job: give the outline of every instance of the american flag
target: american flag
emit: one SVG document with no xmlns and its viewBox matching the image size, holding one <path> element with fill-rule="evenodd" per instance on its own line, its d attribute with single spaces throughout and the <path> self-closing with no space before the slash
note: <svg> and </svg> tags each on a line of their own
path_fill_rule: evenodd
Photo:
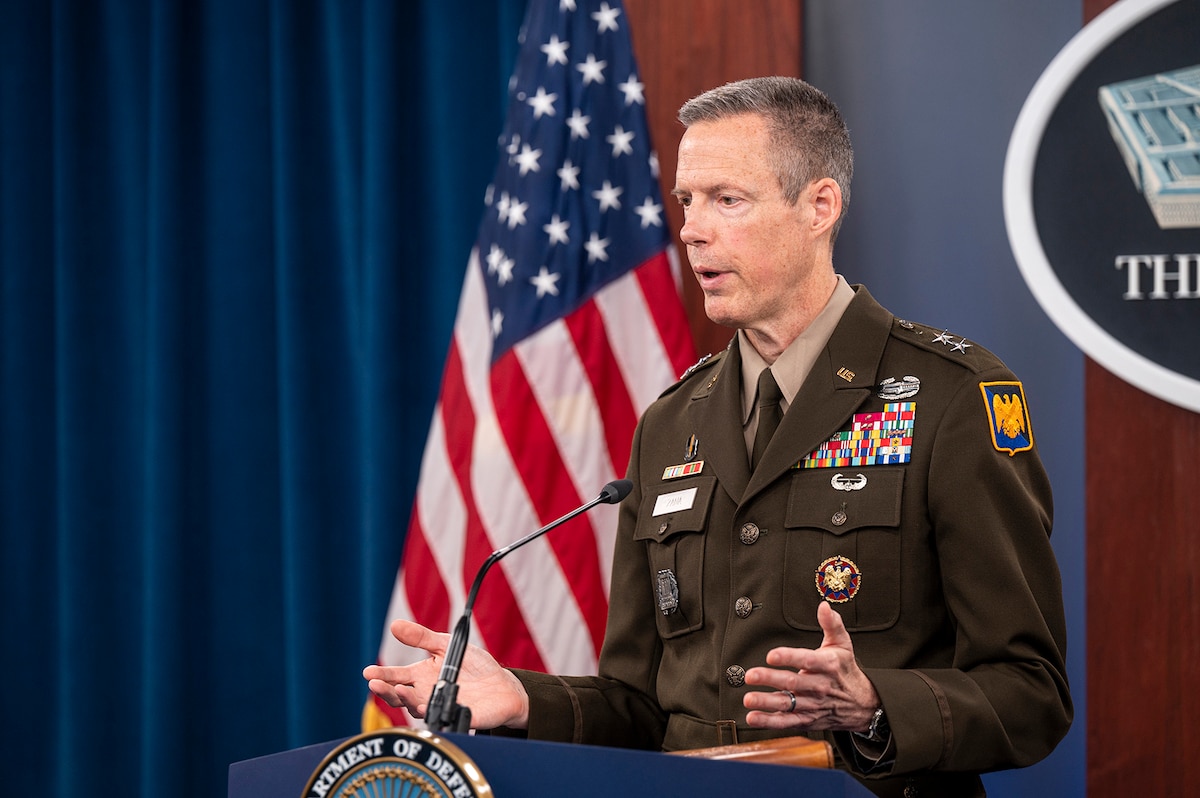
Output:
<svg viewBox="0 0 1200 798">
<path fill-rule="evenodd" d="M 639 414 L 695 359 L 679 289 L 679 271 L 670 243 L 644 109 L 644 100 L 621 0 L 531 0 L 522 33 L 494 180 L 488 190 L 478 237 L 469 260 L 439 398 L 424 452 L 416 499 L 387 619 L 410 618 L 443 632 L 457 621 L 475 573 L 489 554 L 594 498 L 607 482 L 624 474 Z M 575 675 L 595 672 L 605 624 L 617 507 L 602 505 L 516 552 L 488 573 L 474 607 L 471 641 L 488 649 L 504 665 Z M 388 664 L 410 663 L 425 655 L 397 644 L 385 628 L 378 661 Z M 371 705 L 394 723 L 412 722 L 400 711 L 369 701 L 363 726 L 385 724 Z"/>
</svg>

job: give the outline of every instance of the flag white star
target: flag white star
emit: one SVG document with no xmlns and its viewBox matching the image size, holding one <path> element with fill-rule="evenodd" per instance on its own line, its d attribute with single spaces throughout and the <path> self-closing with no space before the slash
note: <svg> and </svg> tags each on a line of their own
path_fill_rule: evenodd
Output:
<svg viewBox="0 0 1200 798">
<path fill-rule="evenodd" d="M 577 65 L 577 69 L 583 74 L 583 83 L 585 87 L 592 82 L 600 83 L 604 83 L 603 69 L 607 66 L 607 61 L 596 61 L 594 54 L 589 53 L 585 63 Z"/>
<path fill-rule="evenodd" d="M 514 200 L 509 203 L 508 214 L 508 225 L 510 230 L 515 228 L 519 225 L 523 225 L 526 221 L 525 214 L 528 209 L 529 204 L 520 202 Z"/>
<path fill-rule="evenodd" d="M 562 190 L 565 191 L 569 189 L 578 190 L 580 186 L 578 179 L 580 172 L 580 168 L 572 165 L 571 161 L 567 158 L 564 162 L 562 167 L 557 170 L 556 174 L 560 178 Z"/>
<path fill-rule="evenodd" d="M 556 284 L 560 276 L 558 273 L 550 273 L 544 265 L 540 267 L 539 273 L 530 279 L 530 283 L 536 287 L 536 292 L 537 298 L 541 298 L 548 294 L 558 296 L 558 289 Z"/>
<path fill-rule="evenodd" d="M 551 93 L 547 94 L 544 88 L 539 86 L 536 95 L 526 101 L 528 105 L 532 107 L 534 112 L 534 118 L 539 119 L 544 115 L 555 116 L 554 102 L 557 98 L 557 94 Z"/>
<path fill-rule="evenodd" d="M 493 243 L 487 256 L 486 261 L 488 265 L 488 274 L 495 274 L 500 263 L 505 257 L 502 249 L 497 244 Z"/>
<path fill-rule="evenodd" d="M 524 176 L 531 171 L 536 172 L 540 170 L 538 162 L 542 153 L 542 149 L 534 150 L 527 144 L 525 144 L 520 154 L 515 159 L 519 167 L 519 172 L 520 176 Z"/>
<path fill-rule="evenodd" d="M 557 35 L 552 35 L 550 41 L 540 47 L 541 51 L 547 55 L 547 65 L 550 66 L 559 63 L 566 65 L 568 61 L 566 56 L 566 52 L 569 47 L 569 42 L 563 42 L 558 39 Z"/>
<path fill-rule="evenodd" d="M 511 202 L 510 198 L 507 192 L 502 192 L 500 199 L 497 203 L 496 208 L 497 206 L 498 219 L 501 224 L 503 224 L 507 221 Z"/>
<path fill-rule="evenodd" d="M 567 221 L 561 220 L 557 214 L 553 214 L 551 222 L 543 226 L 543 230 L 548 234 L 551 246 L 560 242 L 565 245 L 570 243 L 567 233 L 570 223 Z"/>
<path fill-rule="evenodd" d="M 636 103 L 640 105 L 644 105 L 644 97 L 643 93 L 644 85 L 638 81 L 636 75 L 630 75 L 629 79 L 624 83 L 619 84 L 618 88 L 624 93 L 626 106 Z"/>
<path fill-rule="evenodd" d="M 573 112 L 572 116 L 565 121 L 571 131 L 571 136 L 572 140 L 579 138 L 586 139 L 589 137 L 588 126 L 591 120 L 590 116 L 583 115 L 579 108 L 575 108 Z"/>
<path fill-rule="evenodd" d="M 491 330 L 493 338 L 495 338 L 499 336 L 503 329 L 503 323 L 504 317 L 502 312 L 498 309 L 494 309 L 491 318 Z"/>
<path fill-rule="evenodd" d="M 646 228 L 651 225 L 658 227 L 662 226 L 661 216 L 660 215 L 663 209 L 662 205 L 653 202 L 652 197 L 647 197 L 641 205 L 633 210 L 641 219 L 641 224 L 642 228 Z"/>
<path fill-rule="evenodd" d="M 591 17 L 597 21 L 598 25 L 597 33 L 603 33 L 607 30 L 615 31 L 618 29 L 616 21 L 617 17 L 621 13 L 619 9 L 610 8 L 608 4 L 605 2 L 601 4 L 600 11 L 592 13 Z"/>
<path fill-rule="evenodd" d="M 497 280 L 499 285 L 503 286 L 510 282 L 513 278 L 513 270 L 515 266 L 515 262 L 510 258 L 506 257 L 499 262 L 497 266 L 497 271 L 498 275 Z"/>
<path fill-rule="evenodd" d="M 626 132 L 621 125 L 617 125 L 612 135 L 606 137 L 606 141 L 612 145 L 612 156 L 615 158 L 623 154 L 632 154 L 632 150 L 631 143 L 635 135 L 633 131 Z"/>
<path fill-rule="evenodd" d="M 603 212 L 609 209 L 620 209 L 621 205 L 619 199 L 620 194 L 625 190 L 620 187 L 613 187 L 609 181 L 605 180 L 600 190 L 593 192 L 592 196 L 600 201 L 600 211 Z"/>
<path fill-rule="evenodd" d="M 560 11 L 573 11 L 577 10 L 576 5 L 576 0 L 560 0 Z"/>
<path fill-rule="evenodd" d="M 597 260 L 606 261 L 608 260 L 606 249 L 610 242 L 610 239 L 600 239 L 597 233 L 593 232 L 588 240 L 585 244 L 585 248 L 588 254 L 588 263 L 592 263 Z"/>
<path fill-rule="evenodd" d="M 659 176 L 659 161 L 656 152 L 652 151 L 649 157 L 649 163 L 652 175 L 657 179 Z"/>
</svg>

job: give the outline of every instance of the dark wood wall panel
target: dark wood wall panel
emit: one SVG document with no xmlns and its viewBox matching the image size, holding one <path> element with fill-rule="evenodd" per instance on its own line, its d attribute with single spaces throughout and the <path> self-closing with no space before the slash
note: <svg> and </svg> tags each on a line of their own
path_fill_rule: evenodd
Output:
<svg viewBox="0 0 1200 798">
<path fill-rule="evenodd" d="M 1193 754 L 1200 742 L 1196 720 L 1200 705 L 1200 466 L 1200 415 L 1160 400 L 1133 387 L 1088 358 L 1085 364 L 1087 655 L 1087 779 L 1090 798 L 1131 795 L 1191 795 L 1200 791 L 1200 760 Z M 1112 4 L 1114 0 L 1083 0 L 1084 21 L 1089 21 Z"/>
<path fill-rule="evenodd" d="M 1197 455 L 1200 450 L 1200 416 L 1145 394 L 1088 359 L 1086 366 L 1087 624 L 1087 736 L 1089 796 L 1184 795 L 1200 788 L 1200 761 L 1191 753 L 1200 742 L 1196 721 L 1200 708 L 1200 495 Z"/>
<path fill-rule="evenodd" d="M 802 0 L 755 0 L 751 3 L 722 0 L 624 0 L 644 88 L 649 122 L 659 160 L 667 215 L 684 270 L 684 298 L 699 353 L 723 350 L 733 331 L 710 323 L 703 314 L 703 296 L 687 268 L 686 252 L 677 240 L 682 221 L 681 210 L 668 193 L 673 188 L 678 144 L 683 131 L 675 116 L 684 101 L 710 88 L 736 79 L 773 74 L 800 76 L 802 67 Z"/>
</svg>

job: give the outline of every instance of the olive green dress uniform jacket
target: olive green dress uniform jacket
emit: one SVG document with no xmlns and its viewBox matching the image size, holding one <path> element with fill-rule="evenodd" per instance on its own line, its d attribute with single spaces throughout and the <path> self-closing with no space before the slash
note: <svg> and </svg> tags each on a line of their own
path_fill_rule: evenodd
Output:
<svg viewBox="0 0 1200 798">
<path fill-rule="evenodd" d="M 797 733 L 749 728 L 745 720 L 743 671 L 762 664 L 772 647 L 819 647 L 817 568 L 831 556 L 851 560 L 861 575 L 853 598 L 833 605 L 845 622 L 861 666 L 878 691 L 891 726 L 892 743 L 880 767 L 860 759 L 848 733 L 829 734 L 843 765 L 880 795 L 982 795 L 979 772 L 1031 764 L 1047 755 L 1064 735 L 1073 717 L 1065 670 L 1065 627 L 1059 571 L 1050 544 L 1052 492 L 1036 451 L 997 451 L 981 383 L 1016 381 L 1001 361 L 981 346 L 938 337 L 938 330 L 897 320 L 858 285 L 855 295 L 753 474 L 749 470 L 741 420 L 740 356 L 736 345 L 696 367 L 650 406 L 636 429 L 628 475 L 635 486 L 620 508 L 607 629 L 597 677 L 561 677 L 516 670 L 530 695 L 529 737 L 595 744 L 675 750 L 716 745 L 739 742 Z M 854 415 L 884 410 L 877 386 L 886 378 L 918 377 L 913 438 L 909 463 L 841 468 L 793 468 L 834 434 L 849 429 Z M 697 437 L 699 473 L 667 480 L 664 470 L 684 463 L 688 440 Z"/>
</svg>

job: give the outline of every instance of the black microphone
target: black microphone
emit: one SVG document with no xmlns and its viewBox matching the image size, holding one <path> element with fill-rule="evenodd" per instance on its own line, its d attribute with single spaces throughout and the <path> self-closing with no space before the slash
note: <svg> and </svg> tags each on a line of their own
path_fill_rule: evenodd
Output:
<svg viewBox="0 0 1200 798">
<path fill-rule="evenodd" d="M 493 564 L 509 553 L 599 504 L 615 504 L 624 499 L 632 489 L 632 482 L 626 478 L 607 483 L 597 497 L 532 533 L 492 553 L 480 567 L 467 597 L 463 614 L 454 629 L 437 682 L 432 693 L 426 716 L 427 727 L 432 731 L 451 731 L 464 733 L 470 730 L 471 708 L 457 704 L 458 676 L 470 632 L 470 619 L 477 594 L 485 574 Z"/>
</svg>

